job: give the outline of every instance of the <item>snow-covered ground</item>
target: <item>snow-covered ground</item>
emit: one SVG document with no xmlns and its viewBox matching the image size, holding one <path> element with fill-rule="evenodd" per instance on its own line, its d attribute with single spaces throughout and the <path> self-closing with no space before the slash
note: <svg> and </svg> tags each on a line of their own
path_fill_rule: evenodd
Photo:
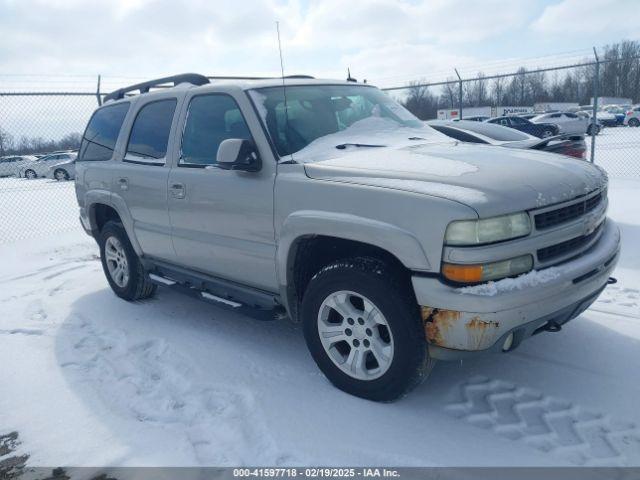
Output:
<svg viewBox="0 0 640 480">
<path fill-rule="evenodd" d="M 0 248 L 0 434 L 18 431 L 22 442 L 16 453 L 30 455 L 29 466 L 81 465 L 341 465 L 640 465 L 640 375 L 640 181 L 612 179 L 610 187 L 610 213 L 622 228 L 624 248 L 616 274 L 620 283 L 610 286 L 594 306 L 558 333 L 535 336 L 509 355 L 491 355 L 472 361 L 438 364 L 430 379 L 401 401 L 391 404 L 378 404 L 352 397 L 335 389 L 321 375 L 307 352 L 300 327 L 287 321 L 259 322 L 161 288 L 153 300 L 135 303 L 122 302 L 109 289 L 100 267 L 97 246 L 79 228 L 63 233 L 44 217 L 27 225 L 57 234 L 6 242 Z M 71 182 L 39 190 L 41 206 L 74 199 Z"/>
</svg>

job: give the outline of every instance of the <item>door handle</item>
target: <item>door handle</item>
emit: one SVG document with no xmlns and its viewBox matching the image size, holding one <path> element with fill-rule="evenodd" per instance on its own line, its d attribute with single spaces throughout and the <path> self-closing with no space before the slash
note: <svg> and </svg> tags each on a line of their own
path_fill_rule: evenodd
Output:
<svg viewBox="0 0 640 480">
<path fill-rule="evenodd" d="M 170 186 L 172 196 L 175 198 L 181 199 L 186 197 L 185 196 L 186 192 L 185 185 L 181 183 L 175 183 Z"/>
<path fill-rule="evenodd" d="M 126 178 L 120 178 L 118 179 L 118 183 L 119 185 L 121 190 L 125 191 L 128 190 L 129 185 L 128 184 L 128 179 Z"/>
</svg>

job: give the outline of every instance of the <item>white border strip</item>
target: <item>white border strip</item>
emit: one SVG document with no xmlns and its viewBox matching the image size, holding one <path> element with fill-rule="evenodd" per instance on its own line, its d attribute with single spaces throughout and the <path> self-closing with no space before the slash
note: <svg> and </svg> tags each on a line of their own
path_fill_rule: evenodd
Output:
<svg viewBox="0 0 640 480">
<path fill-rule="evenodd" d="M 168 286 L 174 285 L 177 283 L 176 282 L 170 279 L 157 275 L 150 273 L 149 276 L 150 279 Z"/>
<path fill-rule="evenodd" d="M 243 305 L 240 303 L 236 302 L 225 299 L 209 293 L 207 292 L 200 292 L 203 298 L 204 298 L 225 304 L 235 308 L 241 307 Z"/>
</svg>

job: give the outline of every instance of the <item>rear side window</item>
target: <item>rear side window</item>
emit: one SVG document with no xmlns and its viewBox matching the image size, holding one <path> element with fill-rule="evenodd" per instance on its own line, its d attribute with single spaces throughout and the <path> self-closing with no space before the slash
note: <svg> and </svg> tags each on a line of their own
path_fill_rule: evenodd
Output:
<svg viewBox="0 0 640 480">
<path fill-rule="evenodd" d="M 129 102 L 109 106 L 103 107 L 95 112 L 90 120 L 82 139 L 77 161 L 100 161 L 111 160 L 120 129 L 129 108 Z"/>
<path fill-rule="evenodd" d="M 124 161 L 139 163 L 145 163 L 157 165 L 164 165 L 170 131 L 177 102 L 176 98 L 152 102 L 143 106 L 138 113 L 132 127 Z"/>
<path fill-rule="evenodd" d="M 250 131 L 238 106 L 231 96 L 223 94 L 198 95 L 192 99 L 189 105 L 188 114 L 183 134 L 179 166 L 188 167 L 202 167 L 216 164 L 216 159 L 219 146 L 222 141 L 232 138 L 241 139 L 251 139 Z"/>
</svg>

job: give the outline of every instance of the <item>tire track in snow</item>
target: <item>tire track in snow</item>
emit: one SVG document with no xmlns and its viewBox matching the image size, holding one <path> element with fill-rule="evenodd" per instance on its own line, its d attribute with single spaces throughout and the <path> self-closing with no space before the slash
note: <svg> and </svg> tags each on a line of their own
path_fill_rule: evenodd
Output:
<svg viewBox="0 0 640 480">
<path fill-rule="evenodd" d="M 190 444 L 199 463 L 203 465 L 279 465 L 292 463 L 291 457 L 279 451 L 264 422 L 251 392 L 236 386 L 213 384 L 194 384 L 191 380 L 195 373 L 190 361 L 172 349 L 171 345 L 162 339 L 132 340 L 124 331 L 100 329 L 89 320 L 76 315 L 62 334 L 68 343 L 61 353 L 62 367 L 70 370 L 77 379 L 90 385 L 92 390 L 115 412 L 134 421 L 161 428 L 174 427 L 182 432 Z"/>
<path fill-rule="evenodd" d="M 621 314 L 621 315 L 640 319 L 640 290 L 633 288 L 624 287 L 617 284 L 608 286 L 602 293 L 595 303 L 598 308 L 591 308 L 592 310 L 604 313 L 614 314 Z"/>
<path fill-rule="evenodd" d="M 640 457 L 640 430 L 632 423 L 617 422 L 602 414 L 588 411 L 572 403 L 544 395 L 539 392 L 503 381 L 480 377 L 475 377 L 460 386 L 460 399 L 447 405 L 444 409 L 451 415 L 482 428 L 488 429 L 510 440 L 521 441 L 543 452 L 548 452 L 564 458 L 577 465 L 586 466 L 626 466 Z"/>
</svg>

